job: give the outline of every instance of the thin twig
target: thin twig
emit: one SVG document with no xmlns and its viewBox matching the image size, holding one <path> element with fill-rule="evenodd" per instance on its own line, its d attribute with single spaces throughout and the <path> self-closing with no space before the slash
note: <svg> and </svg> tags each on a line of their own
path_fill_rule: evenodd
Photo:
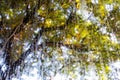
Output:
<svg viewBox="0 0 120 80">
<path fill-rule="evenodd" d="M 4 50 L 6 46 L 9 41 L 15 34 L 19 28 L 23 23 L 22 21 L 22 23 L 18 25 L 14 31 L 7 39 L 4 44 L 2 48 L 2 50 Z"/>
</svg>

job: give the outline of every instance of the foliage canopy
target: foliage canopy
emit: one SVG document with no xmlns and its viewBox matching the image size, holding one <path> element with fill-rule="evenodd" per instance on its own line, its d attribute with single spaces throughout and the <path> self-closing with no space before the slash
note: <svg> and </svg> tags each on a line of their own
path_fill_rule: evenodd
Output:
<svg viewBox="0 0 120 80">
<path fill-rule="evenodd" d="M 86 72 L 88 68 L 91 65 L 95 65 L 97 72 L 99 76 L 102 76 L 100 80 L 104 80 L 108 78 L 104 75 L 109 73 L 110 71 L 109 67 L 109 63 L 120 59 L 120 43 L 119 45 L 120 38 L 120 0 L 1 0 L 0 3 L 0 45 L 1 49 L 5 52 L 6 58 L 7 66 L 10 66 L 9 72 L 12 71 L 9 75 L 13 74 L 13 68 L 15 68 L 23 63 L 25 58 L 32 52 L 32 54 L 37 54 L 37 52 L 42 52 L 40 56 L 43 64 L 50 61 L 54 58 L 57 62 L 61 64 L 63 66 L 59 69 L 61 72 L 67 71 L 64 73 L 71 75 L 75 79 L 75 75 L 71 74 L 77 69 L 75 68 L 84 68 Z M 4 75 L 2 80 L 4 80 L 6 76 L 5 77 Z M 103 76 L 100 71 L 103 71 Z M 25 49 L 27 45 L 28 49 Z M 9 73 L 3 73 L 5 74 L 3 75 L 7 74 Z M 83 75 L 83 73 L 80 74 Z"/>
</svg>

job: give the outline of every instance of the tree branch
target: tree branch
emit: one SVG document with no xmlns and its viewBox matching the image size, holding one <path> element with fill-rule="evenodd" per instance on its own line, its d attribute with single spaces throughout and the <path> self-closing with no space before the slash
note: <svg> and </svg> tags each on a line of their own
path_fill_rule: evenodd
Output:
<svg viewBox="0 0 120 80">
<path fill-rule="evenodd" d="M 62 42 L 55 42 L 49 41 L 51 42 L 48 41 L 43 42 L 42 44 L 38 45 L 38 48 L 40 48 L 44 46 L 53 47 L 59 47 L 64 46 L 70 49 L 72 49 L 78 52 L 83 52 L 96 51 L 105 52 L 106 50 L 104 49 L 99 50 L 97 49 L 91 49 L 93 48 L 90 49 L 86 46 L 88 45 L 80 44 L 65 44 Z M 120 51 L 120 49 L 116 49 L 118 50 L 107 50 L 108 52 L 115 52 Z"/>
<path fill-rule="evenodd" d="M 64 46 L 70 49 L 73 49 L 79 52 L 82 51 L 86 51 L 87 53 L 88 49 L 85 45 L 81 44 L 77 45 L 79 44 L 65 44 L 62 42 L 51 42 L 48 41 L 44 42 L 37 47 L 40 48 L 44 46 L 53 47 L 59 47 Z"/>
<path fill-rule="evenodd" d="M 16 65 L 17 67 L 19 62 L 20 64 L 25 58 L 28 54 L 29 53 L 31 52 L 31 49 L 30 49 L 21 55 L 21 57 L 14 63 L 12 65 L 10 59 L 11 61 L 10 53 L 11 49 L 11 45 L 13 40 L 14 35 L 20 32 L 24 29 L 25 29 L 24 25 L 26 25 L 33 17 L 31 16 L 34 16 L 35 12 L 36 11 L 34 11 L 36 7 L 34 9 L 26 12 L 28 14 L 23 18 L 23 22 L 22 20 L 21 23 L 13 29 L 10 35 L 5 42 L 2 48 L 2 50 L 5 50 L 6 58 L 5 56 L 6 60 L 5 58 L 6 61 L 5 61 L 7 64 L 7 68 L 8 68 L 6 72 L 3 73 L 3 76 L 1 76 L 2 78 L 2 80 L 5 80 L 7 75 L 7 72 L 9 77 L 10 77 L 12 69 L 13 71 L 15 67 L 16 69 Z M 25 9 L 28 9 L 28 5 L 27 8 Z"/>
<path fill-rule="evenodd" d="M 28 50 L 21 54 L 20 58 L 12 64 L 8 70 L 5 72 L 9 72 L 8 76 L 10 77 L 10 74 L 11 76 L 14 72 L 17 66 L 21 65 L 23 63 L 21 62 L 25 62 L 24 61 L 29 54 L 33 51 L 36 46 L 36 42 L 38 42 L 38 37 L 39 39 L 42 35 L 42 29 L 41 31 L 40 29 L 39 34 L 37 34 L 30 46 L 30 48 Z"/>
<path fill-rule="evenodd" d="M 10 40 L 11 39 L 13 38 L 16 33 L 18 29 L 18 28 L 23 27 L 22 24 L 22 23 L 16 27 L 15 28 L 11 34 L 7 39 L 4 44 L 2 48 L 2 50 L 4 50 L 7 44 Z"/>
</svg>

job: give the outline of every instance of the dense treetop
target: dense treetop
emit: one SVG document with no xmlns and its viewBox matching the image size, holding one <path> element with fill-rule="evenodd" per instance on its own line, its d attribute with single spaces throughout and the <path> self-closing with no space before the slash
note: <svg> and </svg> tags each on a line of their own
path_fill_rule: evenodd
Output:
<svg viewBox="0 0 120 80">
<path fill-rule="evenodd" d="M 94 63 L 99 73 L 102 69 L 106 73 L 110 72 L 109 71 L 109 63 L 113 61 L 119 60 L 120 56 L 120 4 L 120 0 L 1 0 L 0 3 L 0 46 L 2 50 L 4 50 L 6 55 L 8 55 L 7 61 L 9 65 L 13 67 L 17 62 L 17 67 L 25 57 L 26 56 L 31 52 L 36 53 L 36 51 L 43 51 L 44 55 L 42 58 L 44 63 L 47 58 L 51 60 L 54 56 L 56 60 L 62 64 L 64 64 L 60 70 L 65 70 L 71 65 L 70 72 L 80 66 L 84 66 L 86 67 Z M 67 48 L 67 52 L 65 53 L 63 48 Z M 67 59 L 64 55 L 68 55 Z M 25 49 L 27 45 L 28 49 Z M 103 75 L 100 74 L 102 77 Z"/>
</svg>

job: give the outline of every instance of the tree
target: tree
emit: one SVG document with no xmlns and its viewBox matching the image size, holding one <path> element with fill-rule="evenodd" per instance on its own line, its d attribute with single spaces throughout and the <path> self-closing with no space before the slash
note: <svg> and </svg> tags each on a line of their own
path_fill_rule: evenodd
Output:
<svg viewBox="0 0 120 80">
<path fill-rule="evenodd" d="M 75 70 L 77 68 L 83 68 L 86 72 L 89 65 L 94 64 L 96 68 L 97 72 L 96 73 L 104 80 L 108 78 L 109 77 L 104 75 L 108 74 L 108 76 L 110 71 L 109 68 L 109 63 L 114 61 L 119 60 L 120 48 L 119 39 L 120 41 L 120 9 L 119 11 L 120 5 L 120 1 L 118 0 L 105 0 L 103 1 L 87 0 L 35 0 L 1 0 L 0 3 L 0 39 L 1 55 L 4 55 L 5 63 L 7 67 L 6 71 L 2 71 L 2 67 L 3 65 L 2 64 L 0 68 L 1 72 L 2 80 L 10 79 L 12 74 L 14 74 L 17 67 L 21 65 L 24 65 L 24 61 L 28 55 L 32 54 L 36 54 L 38 52 L 36 51 L 41 52 L 40 59 L 43 65 L 48 58 L 50 62 L 54 56 L 57 62 L 61 64 L 61 66 L 58 70 L 62 72 L 64 70 L 66 74 L 72 74 Z M 104 74 L 99 73 L 102 70 Z M 28 47 L 28 49 L 26 49 L 26 48 L 26 43 Z M 64 52 L 64 49 L 67 49 L 66 52 Z M 85 73 L 81 73 L 82 76 Z M 70 69 L 67 71 L 68 67 Z M 113 37 L 114 35 L 114 39 L 112 39 Z M 67 57 L 64 56 L 67 55 Z"/>
</svg>

